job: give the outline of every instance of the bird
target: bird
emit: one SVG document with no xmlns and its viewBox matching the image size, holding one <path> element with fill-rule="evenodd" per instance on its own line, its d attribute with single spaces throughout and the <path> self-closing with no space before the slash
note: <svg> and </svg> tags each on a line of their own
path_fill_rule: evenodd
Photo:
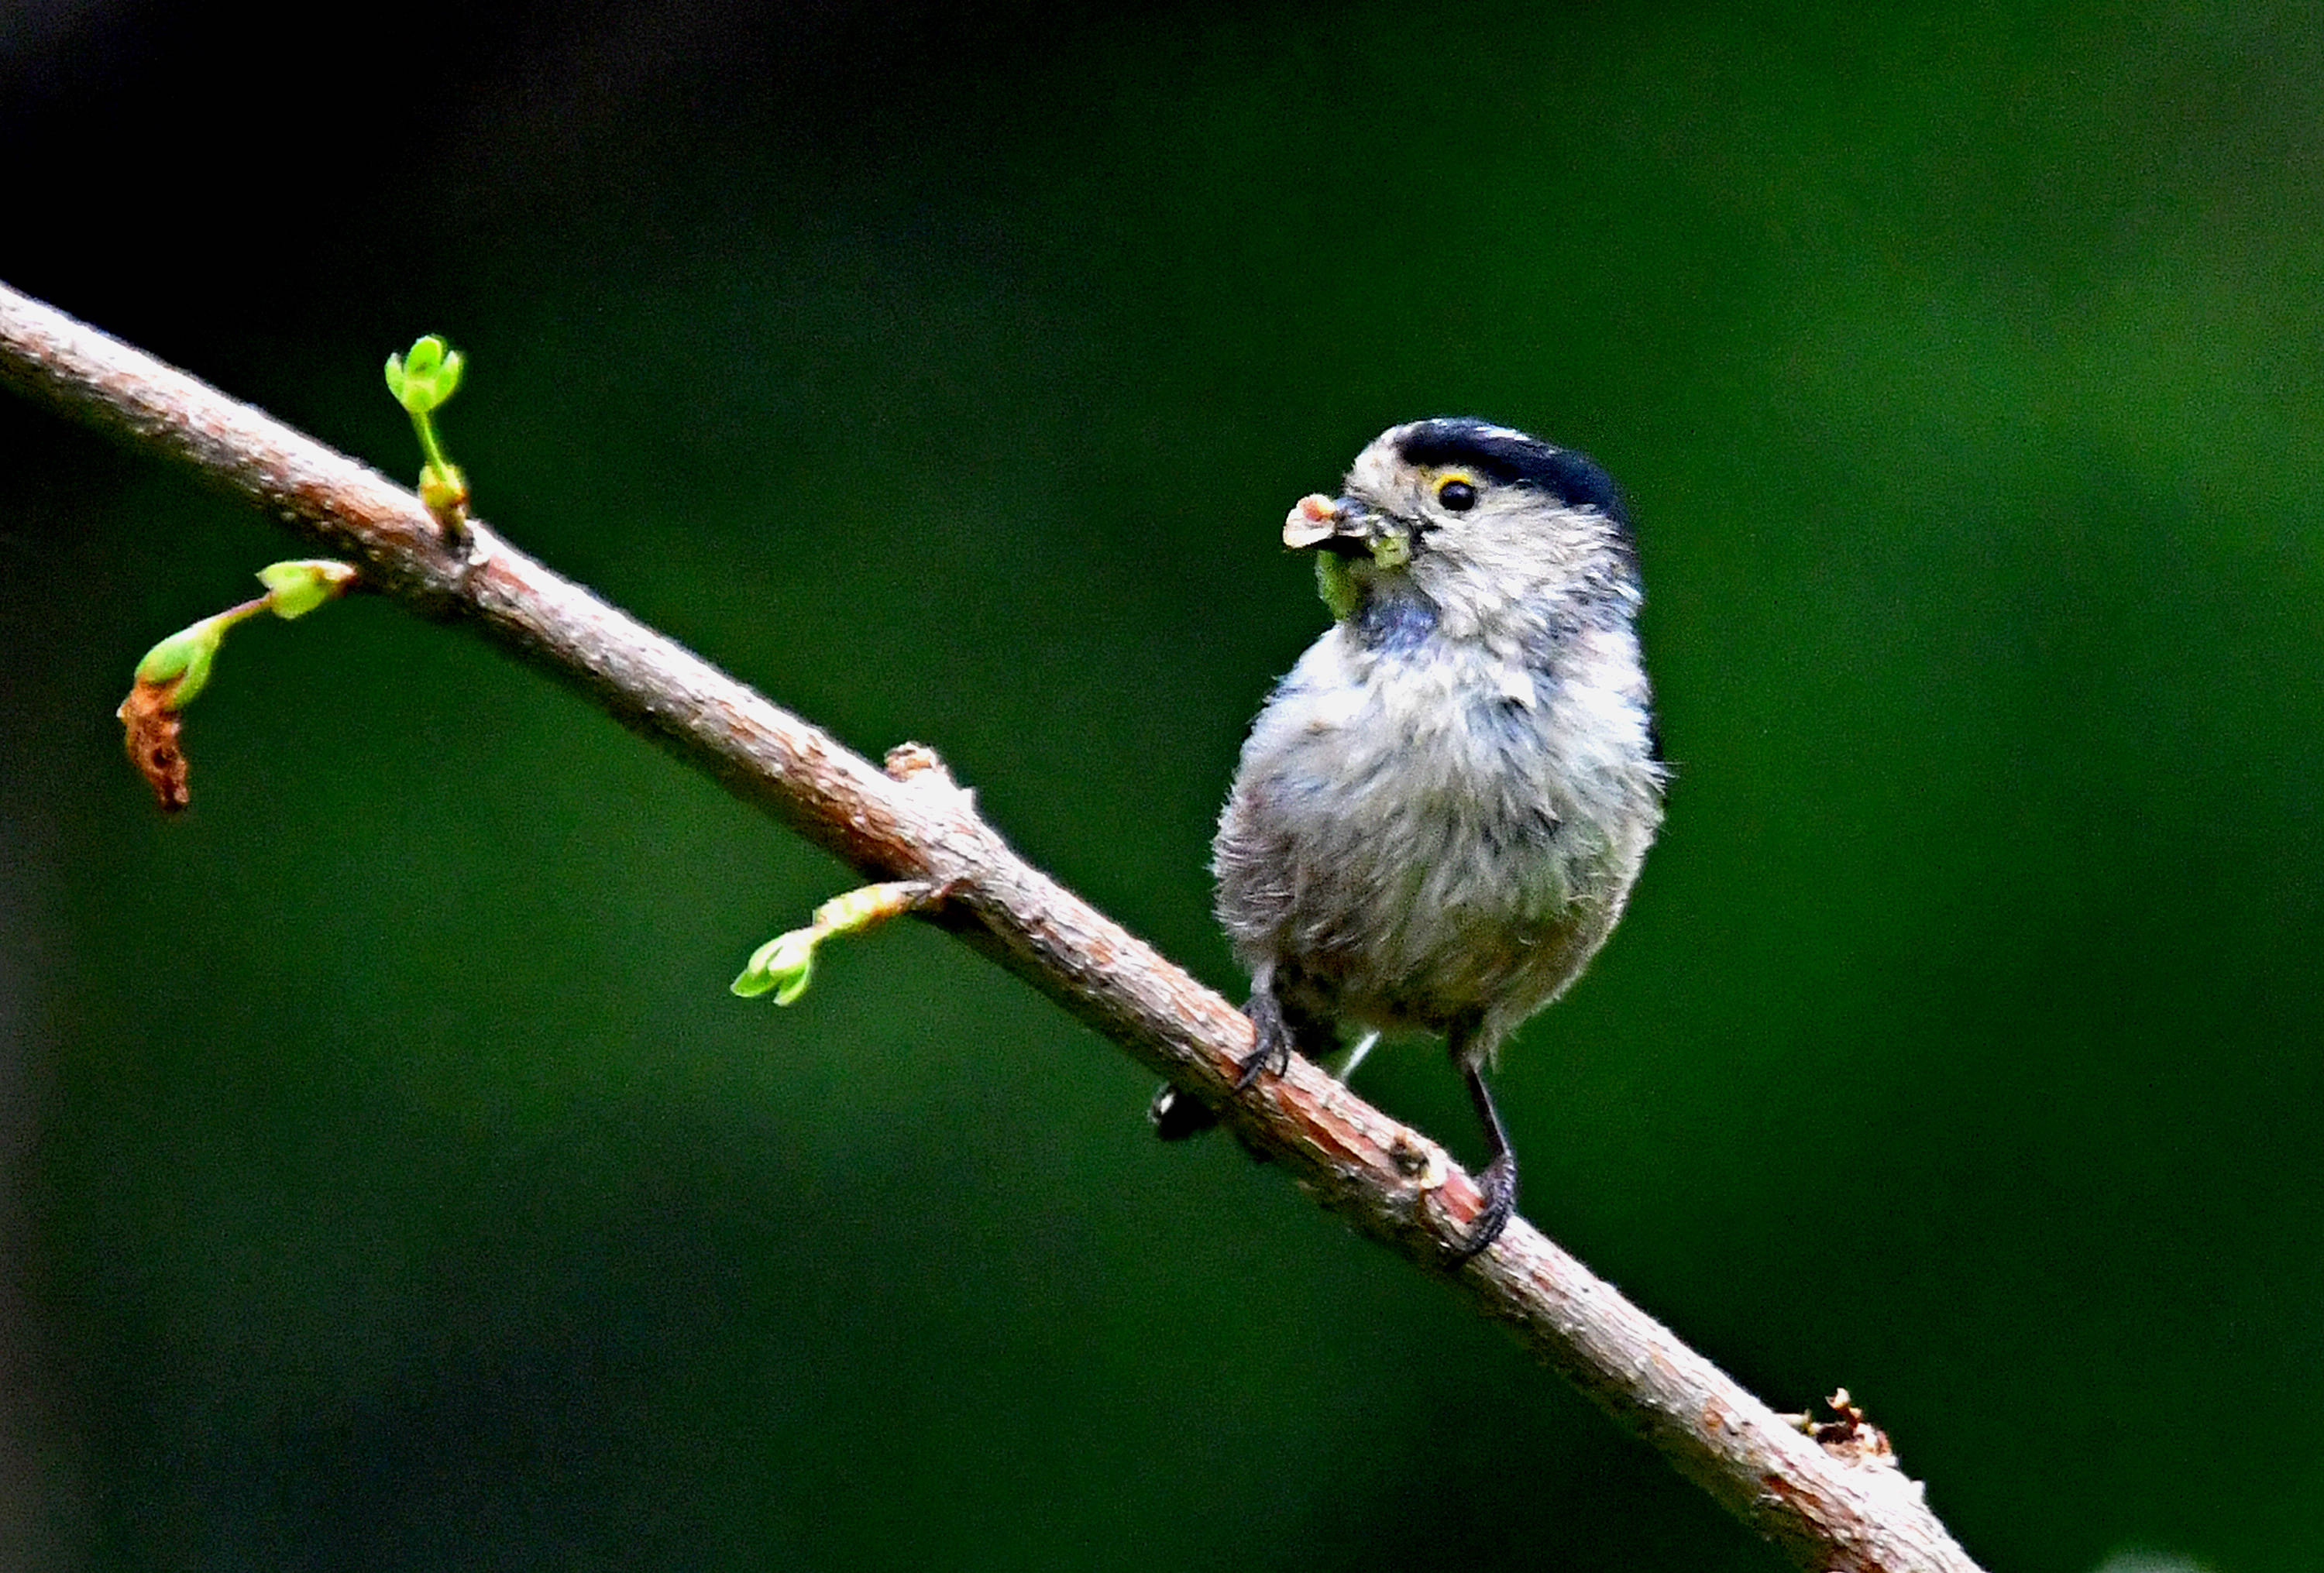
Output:
<svg viewBox="0 0 2324 1573">
<path fill-rule="evenodd" d="M 1482 1125 L 1489 1159 L 1478 1177 L 1484 1206 L 1449 1254 L 1459 1264 L 1489 1248 L 1515 1212 L 1517 1162 L 1485 1076 L 1510 1033 L 1571 986 L 1615 928 L 1662 821 L 1666 779 L 1636 624 L 1643 595 L 1628 511 L 1614 482 L 1587 455 L 1479 419 L 1437 418 L 1391 427 L 1358 454 L 1337 496 L 1304 496 L 1285 520 L 1284 545 L 1314 554 L 1319 590 L 1334 620 L 1274 688 L 1245 741 L 1212 848 L 1218 916 L 1252 984 L 1246 1010 L 1255 1035 L 1235 1090 L 1287 1070 L 1293 1051 L 1320 1059 L 1348 1028 L 1365 1034 L 1358 1056 L 1382 1033 L 1442 1035 Z M 1217 1122 L 1213 1110 L 1167 1085 L 1149 1108 L 1157 1135 L 1178 1140 Z"/>
</svg>

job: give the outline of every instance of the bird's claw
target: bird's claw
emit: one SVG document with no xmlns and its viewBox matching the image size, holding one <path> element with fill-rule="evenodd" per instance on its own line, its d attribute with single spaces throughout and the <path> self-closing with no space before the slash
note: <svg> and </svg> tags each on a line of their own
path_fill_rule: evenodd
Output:
<svg viewBox="0 0 2324 1573">
<path fill-rule="evenodd" d="M 1289 1071 L 1295 1035 L 1272 991 L 1255 992 L 1246 1007 L 1246 1015 L 1253 1025 L 1255 1049 L 1241 1062 L 1234 1090 L 1239 1093 L 1249 1090 L 1264 1072 L 1281 1076 Z"/>
<path fill-rule="evenodd" d="M 1517 1177 L 1513 1155 L 1505 1151 L 1496 1157 L 1475 1177 L 1484 1202 L 1466 1235 L 1449 1253 L 1449 1265 L 1462 1265 L 1489 1248 L 1505 1229 L 1515 1211 L 1517 1191 Z"/>
<path fill-rule="evenodd" d="M 1256 1039 L 1254 1050 L 1240 1062 L 1232 1090 L 1239 1094 L 1249 1090 L 1263 1073 L 1285 1074 L 1288 1071 L 1296 1035 L 1273 993 L 1263 989 L 1254 994 L 1246 1008 Z M 1182 1141 L 1207 1130 L 1220 1122 L 1218 1113 L 1173 1085 L 1165 1082 L 1149 1104 L 1148 1116 L 1157 1137 L 1167 1142 Z"/>
</svg>

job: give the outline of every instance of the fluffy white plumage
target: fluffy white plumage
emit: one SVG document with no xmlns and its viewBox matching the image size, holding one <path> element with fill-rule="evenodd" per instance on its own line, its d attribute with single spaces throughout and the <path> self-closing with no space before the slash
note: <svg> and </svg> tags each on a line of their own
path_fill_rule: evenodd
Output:
<svg viewBox="0 0 2324 1573">
<path fill-rule="evenodd" d="M 1641 595 L 1626 519 L 1610 481 L 1583 456 L 1481 421 L 1441 419 L 1390 428 L 1359 455 L 1338 499 L 1305 498 L 1286 522 L 1286 542 L 1319 550 L 1319 577 L 1339 619 L 1284 678 L 1252 727 L 1214 843 L 1219 915 L 1254 980 L 1250 1010 L 1260 1041 L 1245 1081 L 1296 1048 L 1314 1055 L 1330 1048 L 1342 1026 L 1442 1033 L 1469 1083 L 1495 1151 L 1485 1178 L 1489 1205 L 1460 1251 L 1473 1256 L 1499 1233 L 1515 1201 L 1515 1165 L 1480 1074 L 1509 1032 L 1572 983 L 1618 920 L 1660 821 L 1663 782 L 1634 621 Z"/>
</svg>

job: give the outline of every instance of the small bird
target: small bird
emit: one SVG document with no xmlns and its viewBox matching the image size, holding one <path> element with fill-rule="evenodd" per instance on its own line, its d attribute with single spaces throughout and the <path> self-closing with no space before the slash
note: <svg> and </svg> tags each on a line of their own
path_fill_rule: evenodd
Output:
<svg viewBox="0 0 2324 1573">
<path fill-rule="evenodd" d="M 1287 1069 L 1293 1049 L 1320 1058 L 1345 1028 L 1442 1034 L 1481 1118 L 1491 1158 L 1480 1177 L 1486 1204 L 1452 1256 L 1462 1262 L 1490 1246 L 1514 1212 L 1516 1159 L 1483 1076 L 1508 1034 L 1572 984 L 1618 919 L 1661 820 L 1665 779 L 1635 625 L 1642 592 L 1624 503 L 1608 474 L 1585 455 L 1476 419 L 1436 419 L 1391 428 L 1359 454 L 1337 498 L 1303 497 L 1284 523 L 1286 547 L 1315 552 L 1320 590 L 1336 621 L 1275 689 L 1248 737 L 1213 847 L 1219 916 L 1253 982 L 1247 1011 L 1257 1037 L 1237 1088 Z M 1213 1111 L 1166 1086 L 1150 1109 L 1159 1135 L 1177 1140 L 1216 1122 Z"/>
</svg>

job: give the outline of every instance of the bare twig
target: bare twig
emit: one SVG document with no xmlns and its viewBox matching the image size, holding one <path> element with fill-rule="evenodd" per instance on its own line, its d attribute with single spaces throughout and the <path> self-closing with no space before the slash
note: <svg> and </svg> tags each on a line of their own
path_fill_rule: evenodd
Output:
<svg viewBox="0 0 2324 1573">
<path fill-rule="evenodd" d="M 1794 1428 L 1522 1220 L 1467 1265 L 1446 1267 L 1447 1254 L 1481 1203 L 1476 1188 L 1434 1142 L 1381 1114 L 1305 1061 L 1234 1099 L 1227 1095 L 1253 1039 L 1240 1012 L 1014 853 L 927 750 L 898 750 L 886 771 L 524 555 L 477 521 L 456 547 L 414 494 L 259 412 L 50 308 L 0 286 L 0 380 L 140 447 L 170 455 L 271 512 L 305 539 L 360 563 L 366 581 L 440 620 L 461 621 L 557 677 L 872 879 L 924 881 L 946 892 L 928 917 L 1008 968 L 1152 1068 L 1222 1108 L 1228 1123 L 1356 1228 L 1460 1286 L 1467 1295 L 1742 1520 L 1809 1568 L 1850 1573 L 1976 1573 L 1974 1566 L 1898 1469 L 1852 1467 Z"/>
</svg>

